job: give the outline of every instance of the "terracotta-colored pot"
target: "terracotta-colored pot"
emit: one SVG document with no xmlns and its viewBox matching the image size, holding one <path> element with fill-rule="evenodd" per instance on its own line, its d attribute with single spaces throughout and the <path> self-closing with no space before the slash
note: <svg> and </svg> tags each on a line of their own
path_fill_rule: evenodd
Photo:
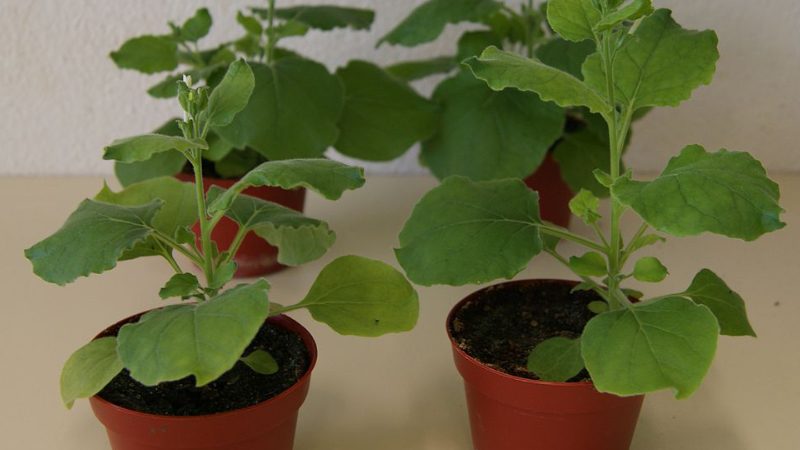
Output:
<svg viewBox="0 0 800 450">
<path fill-rule="evenodd" d="M 279 326 L 300 336 L 309 352 L 310 361 L 308 370 L 294 385 L 275 397 L 249 407 L 221 413 L 197 416 L 163 416 L 138 412 L 117 406 L 97 396 L 90 398 L 91 407 L 98 419 L 106 428 L 112 450 L 292 450 L 298 411 L 305 399 L 309 388 L 311 373 L 316 362 L 317 354 L 316 344 L 308 331 L 297 322 L 286 316 L 269 317 L 268 322 Z M 138 319 L 139 314 L 123 321 L 101 333 L 98 337 L 114 334 L 124 324 Z"/>
<path fill-rule="evenodd" d="M 484 289 L 467 296 L 451 310 L 447 320 L 447 331 L 451 341 L 456 367 L 464 379 L 474 450 L 628 450 L 632 439 L 644 396 L 622 397 L 599 393 L 590 382 L 562 383 L 543 382 L 509 375 L 486 366 L 460 349 L 453 337 L 452 324 L 457 312 L 466 304 L 482 293 Z M 575 282 L 556 280 L 523 280 L 503 284 L 516 284 L 567 283 L 574 287 Z"/>
<path fill-rule="evenodd" d="M 234 259 L 238 266 L 236 276 L 242 278 L 255 277 L 279 271 L 287 267 L 277 263 L 278 250 L 251 232 L 245 237 Z M 275 203 L 302 212 L 305 203 L 306 189 L 287 190 L 275 187 L 252 187 L 245 190 L 245 194 Z M 238 227 L 233 221 L 227 218 L 223 218 L 212 232 L 212 238 L 217 244 L 220 251 L 224 251 L 230 246 L 236 235 Z M 204 187 L 206 191 L 213 185 L 227 189 L 235 183 L 238 179 L 222 179 L 210 177 L 204 177 Z M 195 176 L 185 173 L 180 173 L 175 176 L 182 181 L 193 182 Z M 195 235 L 200 236 L 199 224 L 195 224 L 193 228 Z"/>
<path fill-rule="evenodd" d="M 562 227 L 569 227 L 571 215 L 569 208 L 569 202 L 574 195 L 562 177 L 560 167 L 549 151 L 540 167 L 531 175 L 524 180 L 525 184 L 531 189 L 539 193 L 540 212 L 542 219 Z"/>
</svg>

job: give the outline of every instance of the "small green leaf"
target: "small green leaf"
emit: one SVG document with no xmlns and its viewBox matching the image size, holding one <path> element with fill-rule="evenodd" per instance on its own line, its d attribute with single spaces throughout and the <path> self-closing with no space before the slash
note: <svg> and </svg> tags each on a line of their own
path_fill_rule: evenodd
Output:
<svg viewBox="0 0 800 450">
<path fill-rule="evenodd" d="M 770 180 L 761 164 L 747 153 L 722 150 L 715 153 L 707 153 L 703 147 L 696 145 L 685 148 L 680 155 L 671 159 L 667 167 L 658 178 L 649 182 L 635 181 L 622 177 L 612 186 L 612 194 L 623 204 L 631 207 L 649 224 L 656 230 L 678 236 L 688 236 L 709 232 L 750 241 L 766 233 L 782 228 L 786 225 L 780 221 L 779 186 Z"/>
<path fill-rule="evenodd" d="M 410 82 L 422 79 L 432 75 L 449 73 L 458 66 L 457 60 L 451 56 L 443 56 L 424 60 L 412 61 L 394 64 L 385 68 L 388 73 L 406 82 Z"/>
<path fill-rule="evenodd" d="M 676 297 L 670 297 L 658 301 L 641 303 L 625 309 L 607 312 L 596 316 L 590 320 L 584 330 L 582 338 L 582 355 L 597 390 L 623 396 L 637 395 L 668 388 L 675 389 L 677 398 L 687 398 L 699 387 L 709 368 L 716 350 L 719 328 L 716 318 L 707 307 L 695 304 L 689 300 Z"/>
<path fill-rule="evenodd" d="M 292 37 L 299 36 L 304 36 L 308 32 L 310 28 L 307 24 L 298 21 L 290 20 L 279 25 L 274 28 L 274 32 L 278 38 Z"/>
<path fill-rule="evenodd" d="M 208 35 L 213 22 L 212 18 L 207 8 L 202 8 L 197 10 L 194 16 L 184 22 L 182 26 L 180 35 L 182 39 L 189 41 L 195 42 Z"/>
<path fill-rule="evenodd" d="M 636 241 L 631 243 L 629 248 L 631 253 L 632 253 L 642 248 L 657 244 L 666 241 L 666 239 L 658 235 L 652 234 L 648 234 L 640 236 Z"/>
<path fill-rule="evenodd" d="M 564 382 L 576 376 L 584 367 L 581 351 L 581 340 L 556 337 L 544 341 L 537 345 L 529 355 L 527 362 L 527 369 L 537 375 L 541 381 L 552 382 Z"/>
<path fill-rule="evenodd" d="M 600 314 L 605 312 L 609 310 L 608 304 L 604 301 L 593 301 L 588 304 L 587 307 L 590 311 L 596 314 Z"/>
<path fill-rule="evenodd" d="M 130 163 L 115 162 L 115 174 L 123 187 L 145 180 L 165 176 L 172 176 L 180 172 L 187 163 L 186 159 L 179 151 L 165 151 L 167 152 L 156 153 L 149 160 Z M 154 131 L 154 134 L 173 136 L 182 136 L 182 132 L 177 123 L 179 119 L 171 119 Z"/>
<path fill-rule="evenodd" d="M 600 11 L 595 5 L 594 0 L 550 0 L 547 4 L 547 15 L 550 26 L 560 35 L 564 38 L 571 41 L 578 42 L 589 39 L 594 39 L 594 28 L 601 19 L 602 15 Z"/>
<path fill-rule="evenodd" d="M 592 41 L 588 40 L 577 43 L 562 39 L 557 38 L 546 41 L 536 49 L 536 57 L 545 64 L 568 73 L 578 79 L 582 79 L 582 66 L 588 56 L 592 54 L 596 51 L 596 44 Z"/>
<path fill-rule="evenodd" d="M 193 149 L 208 149 L 207 144 L 201 140 L 191 140 L 176 136 L 169 136 L 157 134 L 148 134 L 116 140 L 104 149 L 103 159 L 110 160 L 115 160 L 127 163 L 147 160 L 153 157 L 155 154 L 172 150 L 177 150 L 183 152 Z"/>
<path fill-rule="evenodd" d="M 301 22 L 313 28 L 328 31 L 338 28 L 351 28 L 355 30 L 368 30 L 373 23 L 375 14 L 372 10 L 328 5 L 317 5 L 313 6 L 299 6 L 275 9 L 275 16 L 284 20 Z M 251 8 L 254 12 L 266 19 L 269 11 L 265 8 Z"/>
<path fill-rule="evenodd" d="M 243 27 L 248 34 L 255 36 L 260 36 L 264 31 L 263 27 L 259 21 L 259 20 L 254 17 L 245 15 L 240 11 L 239 11 L 236 18 L 237 22 Z"/>
<path fill-rule="evenodd" d="M 203 159 L 214 162 L 219 162 L 228 156 L 235 149 L 232 145 L 214 133 L 210 131 L 206 138 L 208 146 L 208 150 L 203 152 Z M 259 156 L 255 151 L 249 150 L 249 152 Z M 249 167 L 245 172 L 254 167 L 255 165 Z"/>
<path fill-rule="evenodd" d="M 608 271 L 605 258 L 600 253 L 594 252 L 589 252 L 581 256 L 572 256 L 569 260 L 569 266 L 572 271 L 581 276 L 602 276 L 607 275 Z"/>
<path fill-rule="evenodd" d="M 170 36 L 158 36 L 146 35 L 131 39 L 125 42 L 120 49 L 110 54 L 112 59 L 118 67 L 125 69 L 133 69 L 148 74 L 173 70 L 178 67 L 177 45 Z"/>
<path fill-rule="evenodd" d="M 536 60 L 526 58 L 513 53 L 503 51 L 495 47 L 488 47 L 479 58 L 471 58 L 464 62 L 472 71 L 475 76 L 484 81 L 494 90 L 502 90 L 510 87 L 537 93 L 543 100 L 554 102 L 562 107 L 585 106 L 593 112 L 604 113 L 610 110 L 608 103 L 597 91 L 568 73 L 544 64 Z"/>
<path fill-rule="evenodd" d="M 124 325 L 118 333 L 118 351 L 121 359 L 133 378 L 146 386 L 153 386 L 162 382 L 178 380 L 193 375 L 198 387 L 212 382 L 233 367 L 239 359 L 262 325 L 268 314 L 267 283 L 263 279 L 251 285 L 242 285 L 225 292 L 210 300 L 194 305 L 185 304 L 169 306 L 147 313 L 137 323 Z"/>
<path fill-rule="evenodd" d="M 602 216 L 599 213 L 600 200 L 591 192 L 587 190 L 582 190 L 569 202 L 569 207 L 572 213 L 578 217 L 584 222 L 588 224 L 593 224 L 600 220 Z"/>
<path fill-rule="evenodd" d="M 395 251 L 397 258 L 411 280 L 420 285 L 447 284 L 452 285 L 477 284 L 501 278 L 511 278 L 522 270 L 535 255 L 541 252 L 543 246 L 538 227 L 540 220 L 537 194 L 529 189 L 519 180 L 503 180 L 479 182 L 456 176 L 445 179 L 443 183 L 429 192 L 418 202 L 399 236 L 401 247 Z"/>
<path fill-rule="evenodd" d="M 599 184 L 607 188 L 610 188 L 614 182 L 610 175 L 607 172 L 600 169 L 593 169 L 592 173 Z"/>
<path fill-rule="evenodd" d="M 694 278 L 685 295 L 696 303 L 704 305 L 709 308 L 716 317 L 718 321 L 723 335 L 736 336 L 748 336 L 757 337 L 748 319 L 744 302 L 741 296 L 729 288 L 726 283 L 713 272 L 708 269 L 703 269 Z"/>
<path fill-rule="evenodd" d="M 239 359 L 254 371 L 263 375 L 271 375 L 277 373 L 279 369 L 278 363 L 271 354 L 263 350 L 255 350 L 248 355 Z"/>
<path fill-rule="evenodd" d="M 644 297 L 644 293 L 640 291 L 633 289 L 625 288 L 621 291 L 628 297 L 633 298 L 638 300 Z"/>
<path fill-rule="evenodd" d="M 238 60 L 230 65 L 222 81 L 214 88 L 209 97 L 207 109 L 204 111 L 206 119 L 212 127 L 218 127 L 225 126 L 231 123 L 236 115 L 246 107 L 253 91 L 255 82 L 253 73 L 248 64 L 243 60 Z"/>
<path fill-rule="evenodd" d="M 357 256 L 345 256 L 336 259 L 323 269 L 313 284 L 308 294 L 299 304 L 307 308 L 314 319 L 327 324 L 338 333 L 345 335 L 378 336 L 388 333 L 408 331 L 416 325 L 419 309 L 417 293 L 401 273 L 385 263 Z"/>
<path fill-rule="evenodd" d="M 397 26 L 378 41 L 378 45 L 386 43 L 411 47 L 435 40 L 442 32 L 447 24 L 454 24 L 462 22 L 479 22 L 491 15 L 502 7 L 502 3 L 492 0 L 428 0 L 417 7 Z"/>
<path fill-rule="evenodd" d="M 468 58 L 480 55 L 489 46 L 502 47 L 502 39 L 492 31 L 479 30 L 466 32 L 458 39 L 458 51 L 456 57 L 457 61 L 462 61 Z"/>
<path fill-rule="evenodd" d="M 209 288 L 216 289 L 221 288 L 231 280 L 234 276 L 237 269 L 237 265 L 233 260 L 221 266 L 214 272 L 212 280 L 209 280 Z"/>
<path fill-rule="evenodd" d="M 209 212 L 213 213 L 229 208 L 235 197 L 249 187 L 258 186 L 269 186 L 280 187 L 284 189 L 307 188 L 319 193 L 329 200 L 335 200 L 341 197 L 344 191 L 360 188 L 365 182 L 363 169 L 349 166 L 341 163 L 325 159 L 294 159 L 296 160 L 269 161 L 260 165 L 252 170 L 223 194 L 209 204 Z"/>
<path fill-rule="evenodd" d="M 72 354 L 67 361 L 62 371 L 60 380 L 62 401 L 67 408 L 71 409 L 76 399 L 92 397 L 98 393 L 118 374 L 122 371 L 123 365 L 117 354 L 117 339 L 113 337 L 106 337 L 91 341 Z"/>
<path fill-rule="evenodd" d="M 173 297 L 180 297 L 185 298 L 197 293 L 200 286 L 198 279 L 195 275 L 188 273 L 180 273 L 172 276 L 165 285 L 165 286 L 160 289 L 159 296 L 163 299 L 167 299 Z"/>
<path fill-rule="evenodd" d="M 652 4 L 652 0 L 633 0 L 632 2 L 619 9 L 608 14 L 604 17 L 595 25 L 594 29 L 599 32 L 606 31 L 615 27 L 627 21 L 633 21 L 653 13 L 654 9 Z"/>
<path fill-rule="evenodd" d="M 342 80 L 347 94 L 344 110 L 339 122 L 340 134 L 335 146 L 338 151 L 348 156 L 368 161 L 387 161 L 395 159 L 407 151 L 414 143 L 428 138 L 435 132 L 438 125 L 438 109 L 436 105 L 418 94 L 405 83 L 396 79 L 377 66 L 363 61 L 351 61 L 347 66 L 338 70 L 336 74 Z"/>
<path fill-rule="evenodd" d="M 635 265 L 633 273 L 634 278 L 639 281 L 646 282 L 657 283 L 663 281 L 669 273 L 666 267 L 655 257 L 645 257 L 638 260 Z"/>
</svg>

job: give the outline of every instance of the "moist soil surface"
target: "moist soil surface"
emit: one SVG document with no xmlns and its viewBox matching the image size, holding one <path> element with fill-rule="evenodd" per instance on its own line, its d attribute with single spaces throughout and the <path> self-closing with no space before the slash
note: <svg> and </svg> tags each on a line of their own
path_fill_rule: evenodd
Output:
<svg viewBox="0 0 800 450">
<path fill-rule="evenodd" d="M 151 387 L 144 386 L 131 378 L 128 371 L 124 370 L 107 385 L 98 395 L 102 398 L 116 405 L 140 412 L 170 416 L 184 416 L 203 415 L 234 410 L 250 406 L 271 398 L 281 393 L 296 383 L 308 369 L 310 362 L 310 356 L 302 340 L 298 335 L 272 324 L 265 323 L 244 354 L 246 355 L 255 350 L 265 350 L 275 358 L 280 368 L 276 374 L 264 375 L 255 372 L 242 362 L 238 362 L 235 367 L 213 382 L 200 388 L 196 387 L 194 377 L 188 377 L 177 381 L 164 383 Z"/>
<path fill-rule="evenodd" d="M 527 359 L 531 350 L 542 341 L 555 337 L 576 338 L 580 336 L 585 325 L 595 315 L 586 306 L 592 301 L 601 300 L 593 291 L 570 292 L 574 284 L 538 280 L 534 282 L 500 284 L 489 288 L 479 293 L 456 313 L 450 326 L 451 334 L 460 348 L 483 364 L 511 375 L 531 379 L 537 379 L 536 375 L 527 370 Z M 569 381 L 589 381 L 588 372 L 584 371 Z"/>
</svg>

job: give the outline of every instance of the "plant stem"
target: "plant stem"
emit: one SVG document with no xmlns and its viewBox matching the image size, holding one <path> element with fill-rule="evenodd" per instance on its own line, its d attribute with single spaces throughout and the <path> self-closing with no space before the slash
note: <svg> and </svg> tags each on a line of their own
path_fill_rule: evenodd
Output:
<svg viewBox="0 0 800 450">
<path fill-rule="evenodd" d="M 267 64 L 272 63 L 274 59 L 275 48 L 276 44 L 276 37 L 274 28 L 275 8 L 275 0 L 269 0 L 268 11 L 268 22 L 267 35 L 268 39 L 267 46 Z"/>
<path fill-rule="evenodd" d="M 240 226 L 231 244 L 226 251 L 227 255 L 224 261 L 219 262 L 219 266 L 223 266 L 233 260 L 247 234 L 248 230 L 245 226 Z"/>
<path fill-rule="evenodd" d="M 194 150 L 191 162 L 194 170 L 195 180 L 195 189 L 198 212 L 198 218 L 200 226 L 201 238 L 201 248 L 203 259 L 202 267 L 207 283 L 212 283 L 214 272 L 211 237 L 210 238 L 211 230 L 207 213 L 202 170 L 202 157 L 200 151 Z"/>
<path fill-rule="evenodd" d="M 160 242 L 167 245 L 172 248 L 176 250 L 188 258 L 193 262 L 199 266 L 202 266 L 202 258 L 199 254 L 192 251 L 186 248 L 168 236 L 162 233 L 155 230 L 155 238 Z"/>
<path fill-rule="evenodd" d="M 568 240 L 599 252 L 607 253 L 608 249 L 604 246 L 593 241 L 571 232 L 570 231 L 556 226 L 542 223 L 538 225 L 541 232 L 557 238 Z"/>
<path fill-rule="evenodd" d="M 603 289 L 600 285 L 590 278 L 585 276 L 580 276 L 583 282 L 588 284 L 593 288 L 591 289 L 607 302 L 609 302 L 609 296 Z M 548 249 L 546 252 L 569 269 L 572 270 L 569 265 L 569 261 L 562 256 L 555 250 Z"/>
</svg>

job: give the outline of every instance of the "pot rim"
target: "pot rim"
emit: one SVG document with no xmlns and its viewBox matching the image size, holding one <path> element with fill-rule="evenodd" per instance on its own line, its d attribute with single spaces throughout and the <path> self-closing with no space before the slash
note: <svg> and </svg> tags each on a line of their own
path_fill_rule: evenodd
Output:
<svg viewBox="0 0 800 450">
<path fill-rule="evenodd" d="M 312 372 L 316 365 L 318 353 L 317 345 L 310 332 L 298 322 L 284 314 L 269 317 L 264 321 L 276 320 L 276 325 L 298 335 L 303 342 L 310 356 L 309 366 L 303 375 L 292 385 L 276 396 L 247 407 L 209 414 L 185 416 L 172 416 L 148 413 L 134 410 L 117 405 L 97 395 L 91 396 L 90 400 L 98 403 L 105 408 L 113 409 L 122 414 L 143 418 L 157 418 L 161 421 L 171 421 L 178 422 L 189 421 L 207 418 L 222 418 L 233 415 L 244 414 L 251 410 L 267 407 L 271 403 L 276 403 L 289 396 L 299 389 L 308 384 Z M 103 331 L 92 339 L 97 339 L 106 333 L 110 329 L 129 322 L 132 319 L 159 308 L 154 308 L 147 311 L 133 315 L 121 320 Z"/>
<path fill-rule="evenodd" d="M 457 303 L 450 311 L 447 317 L 445 325 L 446 331 L 452 347 L 457 354 L 472 365 L 514 383 L 536 386 L 551 387 L 563 389 L 588 389 L 598 392 L 591 381 L 567 382 L 550 382 L 525 378 L 512 375 L 491 367 L 465 352 L 458 344 L 452 334 L 452 323 L 456 315 L 466 304 L 474 299 L 478 295 L 490 289 L 495 289 L 499 286 L 541 284 L 548 283 L 576 285 L 580 283 L 574 280 L 556 279 L 523 279 L 503 282 L 484 287 L 469 294 Z"/>
</svg>

